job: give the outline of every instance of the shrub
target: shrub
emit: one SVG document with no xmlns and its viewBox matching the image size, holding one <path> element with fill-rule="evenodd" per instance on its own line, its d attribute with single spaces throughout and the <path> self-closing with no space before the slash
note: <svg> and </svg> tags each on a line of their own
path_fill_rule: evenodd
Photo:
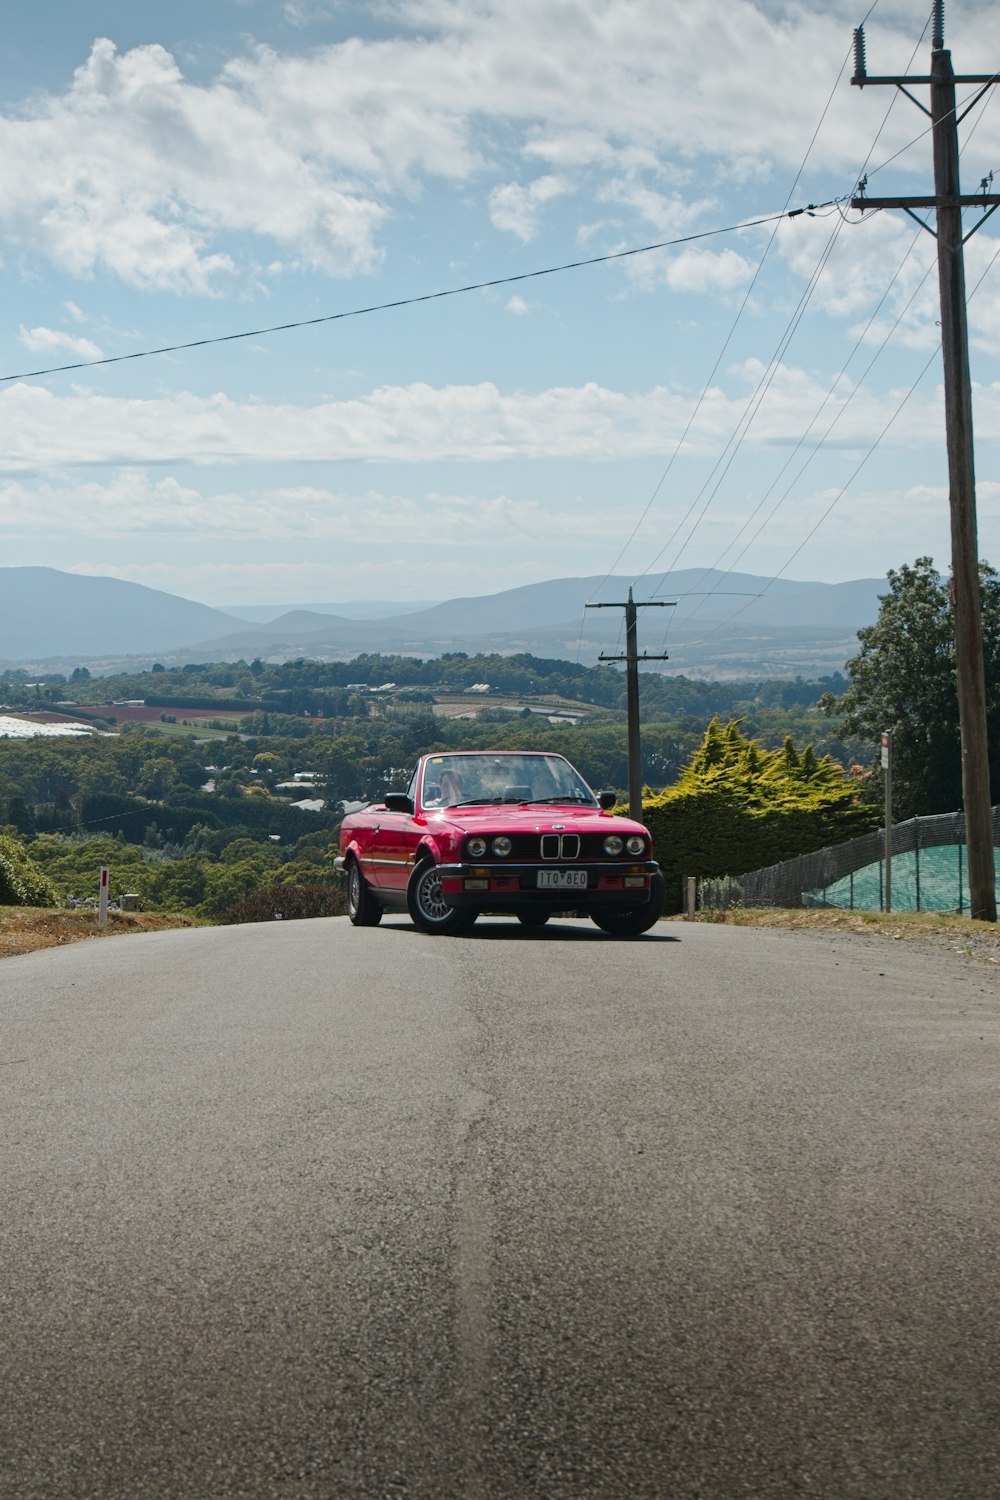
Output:
<svg viewBox="0 0 1000 1500">
<path fill-rule="evenodd" d="M 54 887 L 30 858 L 20 841 L 9 835 L 0 835 L 0 904 L 24 906 L 56 906 L 58 900 Z"/>
<path fill-rule="evenodd" d="M 742 736 L 736 723 L 722 727 L 716 718 L 709 726 L 704 740 L 675 786 L 644 802 L 643 817 L 653 836 L 655 849 L 667 883 L 669 911 L 681 909 L 681 878 L 734 876 L 848 840 L 879 825 L 879 809 L 861 804 L 855 782 L 830 757 L 817 758 L 809 746 L 800 755 L 788 739 L 781 750 L 769 751 Z"/>
<path fill-rule="evenodd" d="M 279 915 L 284 920 L 291 920 L 342 915 L 347 912 L 343 884 L 277 885 L 258 890 L 244 899 L 231 905 L 214 918 L 218 924 L 227 925 L 274 920 Z"/>
</svg>

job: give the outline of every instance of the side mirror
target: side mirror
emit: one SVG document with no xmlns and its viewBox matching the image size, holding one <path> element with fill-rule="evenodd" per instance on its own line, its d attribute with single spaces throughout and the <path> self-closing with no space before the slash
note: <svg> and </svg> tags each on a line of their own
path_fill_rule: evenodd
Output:
<svg viewBox="0 0 1000 1500">
<path fill-rule="evenodd" d="M 410 814 L 414 813 L 414 805 L 412 799 L 404 792 L 387 792 L 384 800 L 386 808 L 391 811 Z"/>
<path fill-rule="evenodd" d="M 606 790 L 598 793 L 598 802 L 602 810 L 608 811 L 617 804 L 619 799 L 616 792 L 610 790 Z"/>
</svg>

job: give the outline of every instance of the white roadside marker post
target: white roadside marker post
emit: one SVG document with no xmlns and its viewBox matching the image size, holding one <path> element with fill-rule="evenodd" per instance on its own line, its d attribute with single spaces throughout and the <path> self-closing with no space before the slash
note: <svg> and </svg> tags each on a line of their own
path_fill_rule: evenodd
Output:
<svg viewBox="0 0 1000 1500">
<path fill-rule="evenodd" d="M 109 870 L 108 866 L 101 866 L 98 918 L 98 924 L 103 927 L 107 923 L 109 886 Z"/>
</svg>

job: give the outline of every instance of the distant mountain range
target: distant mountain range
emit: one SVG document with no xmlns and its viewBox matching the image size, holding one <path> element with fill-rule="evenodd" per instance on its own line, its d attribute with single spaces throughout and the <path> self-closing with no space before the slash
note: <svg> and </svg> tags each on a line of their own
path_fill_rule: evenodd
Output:
<svg viewBox="0 0 1000 1500">
<path fill-rule="evenodd" d="M 100 671 L 138 669 L 158 661 L 170 666 L 192 661 L 313 658 L 350 659 L 363 652 L 401 653 L 430 657 L 453 651 L 532 654 L 588 662 L 623 651 L 623 609 L 584 609 L 594 601 L 621 606 L 631 580 L 611 577 L 566 578 L 429 605 L 403 606 L 376 601 L 291 609 L 271 619 L 269 606 L 241 606 L 239 614 L 211 608 L 164 592 L 110 578 L 77 575 L 46 568 L 0 568 L 0 663 L 56 671 L 80 663 Z M 874 578 L 829 585 L 692 569 L 645 577 L 634 586 L 636 601 L 676 601 L 676 607 L 639 610 L 639 650 L 671 657 L 660 669 L 704 677 L 815 675 L 840 669 L 857 648 L 857 630 L 875 620 L 886 581 Z"/>
<path fill-rule="evenodd" d="M 428 608 L 439 602 L 435 600 L 405 601 L 364 600 L 339 603 L 311 603 L 305 607 L 299 604 L 225 606 L 222 612 L 241 620 L 265 624 L 305 608 L 310 612 L 321 615 L 338 615 L 348 619 L 358 620 L 390 618 L 397 615 L 413 613 Z"/>
</svg>

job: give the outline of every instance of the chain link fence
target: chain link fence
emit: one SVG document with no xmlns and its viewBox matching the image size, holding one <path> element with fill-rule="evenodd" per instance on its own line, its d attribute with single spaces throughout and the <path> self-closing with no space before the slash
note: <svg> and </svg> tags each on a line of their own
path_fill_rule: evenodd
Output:
<svg viewBox="0 0 1000 1500">
<path fill-rule="evenodd" d="M 699 881 L 699 904 L 703 910 L 725 910 L 733 906 L 795 908 L 809 906 L 828 906 L 864 910 L 881 910 L 884 906 L 884 832 L 879 829 L 839 845 L 735 877 Z M 964 814 L 958 812 L 911 819 L 892 828 L 891 904 L 894 911 L 965 912 L 969 906 Z M 1000 841 L 1000 808 L 992 809 L 994 856 Z"/>
</svg>

